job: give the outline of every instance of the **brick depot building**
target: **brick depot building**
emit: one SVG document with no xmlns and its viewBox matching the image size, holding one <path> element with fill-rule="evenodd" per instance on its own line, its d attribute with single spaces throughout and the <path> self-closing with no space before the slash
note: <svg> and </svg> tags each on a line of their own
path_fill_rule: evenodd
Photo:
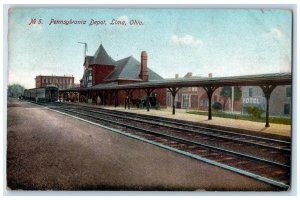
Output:
<svg viewBox="0 0 300 200">
<path fill-rule="evenodd" d="M 64 89 L 73 88 L 74 86 L 74 77 L 72 76 L 50 76 L 38 75 L 40 76 L 36 76 L 35 81 L 35 87 L 37 88 L 41 88 L 46 87 L 51 85 L 52 86 L 56 86 L 60 89 Z"/>
<path fill-rule="evenodd" d="M 112 93 L 114 92 L 97 90 L 97 87 L 101 88 L 103 86 L 115 86 L 123 84 L 135 83 L 152 81 L 159 80 L 163 80 L 163 78 L 153 71 L 147 66 L 147 55 L 146 51 L 141 51 L 141 60 L 139 61 L 132 56 L 124 58 L 119 60 L 115 60 L 108 55 L 108 54 L 101 43 L 99 47 L 93 56 L 86 56 L 83 64 L 84 68 L 84 73 L 82 78 L 80 81 L 80 88 L 91 88 L 96 89 L 91 92 L 80 92 L 80 96 L 79 100 L 86 102 L 95 103 L 98 96 L 101 98 L 101 104 L 110 105 L 115 105 L 115 94 L 118 104 L 124 104 L 126 96 L 127 96 L 129 91 L 121 90 L 116 94 Z M 166 89 L 155 89 L 151 95 L 152 96 L 156 96 L 156 99 L 160 106 L 165 107 L 166 105 Z M 129 96 L 132 101 L 136 99 L 141 99 L 145 98 L 146 94 L 145 90 L 132 90 Z"/>
</svg>

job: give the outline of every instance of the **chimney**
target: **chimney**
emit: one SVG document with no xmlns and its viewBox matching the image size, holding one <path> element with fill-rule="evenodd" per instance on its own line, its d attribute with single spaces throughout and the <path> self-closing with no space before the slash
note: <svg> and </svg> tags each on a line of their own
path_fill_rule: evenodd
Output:
<svg viewBox="0 0 300 200">
<path fill-rule="evenodd" d="M 148 81 L 148 76 L 147 61 L 147 55 L 146 51 L 142 51 L 141 54 L 141 64 L 140 73 L 139 77 L 144 81 Z"/>
<path fill-rule="evenodd" d="M 211 74 L 210 72 L 208 75 L 209 78 L 212 78 L 213 76 L 212 72 Z"/>
<path fill-rule="evenodd" d="M 191 78 L 192 76 L 192 72 L 189 72 L 183 77 L 187 78 Z"/>
<path fill-rule="evenodd" d="M 179 74 L 175 74 L 175 79 L 178 79 L 179 78 Z"/>
</svg>

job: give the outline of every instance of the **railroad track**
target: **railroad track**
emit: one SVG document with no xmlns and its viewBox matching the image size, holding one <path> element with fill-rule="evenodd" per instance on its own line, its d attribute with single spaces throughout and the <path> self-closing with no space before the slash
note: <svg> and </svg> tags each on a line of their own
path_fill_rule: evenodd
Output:
<svg viewBox="0 0 300 200">
<path fill-rule="evenodd" d="M 239 151 L 230 150 L 212 145 L 203 142 L 203 138 L 200 140 L 194 140 L 195 135 L 189 135 L 189 137 L 183 137 L 182 134 L 171 134 L 174 130 L 174 128 L 160 123 L 166 123 L 167 120 L 163 122 L 153 121 L 153 119 L 148 117 L 140 117 L 140 115 L 133 115 L 123 116 L 130 113 L 119 114 L 121 112 L 110 111 L 100 109 L 96 109 L 84 106 L 76 106 L 68 104 L 56 104 L 49 106 L 50 108 L 74 117 L 79 118 L 97 125 L 98 124 L 120 131 L 131 137 L 162 147 L 211 164 L 220 167 L 239 173 L 274 186 L 280 190 L 285 190 L 289 188 L 290 180 L 290 169 L 289 162 L 285 163 L 277 162 L 273 160 L 263 158 L 253 155 L 237 152 Z M 290 153 L 290 151 L 287 147 L 283 145 L 279 147 L 272 145 L 266 147 L 263 145 L 254 145 L 255 147 L 271 149 L 281 152 Z M 246 142 L 241 142 L 238 140 L 231 140 L 236 143 L 244 145 L 250 145 Z M 255 135 L 256 140 L 258 138 L 268 142 L 267 138 L 257 137 Z M 270 140 L 274 143 L 280 143 L 282 140 Z M 220 137 L 213 136 L 217 138 L 214 142 L 220 142 Z M 222 138 L 221 141 L 228 140 L 231 138 Z M 244 138 L 249 135 L 242 134 Z M 239 133 L 233 133 L 234 137 Z M 282 141 L 282 144 L 286 144 L 286 141 Z M 196 134 L 189 130 L 191 134 Z M 151 123 L 147 122 L 151 119 Z M 180 129 L 177 126 L 175 129 Z"/>
<path fill-rule="evenodd" d="M 150 116 L 134 113 L 119 111 L 100 108 L 94 108 L 93 106 L 93 110 L 97 110 L 95 112 L 101 111 L 107 113 L 114 113 L 120 116 L 128 116 L 140 118 L 146 120 L 153 121 L 161 123 L 166 123 L 185 128 L 191 128 L 195 129 L 199 131 L 205 131 L 211 135 L 209 136 L 214 136 L 218 137 L 221 136 L 221 138 L 235 139 L 235 140 L 243 143 L 247 143 L 268 148 L 268 147 L 285 151 L 290 152 L 291 148 L 290 149 L 291 144 L 289 141 L 274 139 L 258 136 L 248 134 L 238 133 L 238 132 L 222 130 L 214 128 L 205 127 L 192 122 L 187 122 L 183 120 L 173 119 L 155 116 Z M 74 108 L 80 107 L 80 110 L 84 108 L 91 110 L 91 107 L 82 105 L 78 106 L 79 105 L 64 104 L 64 106 L 70 106 Z M 236 137 L 238 138 L 233 138 Z"/>
<path fill-rule="evenodd" d="M 75 106 L 67 105 L 68 108 L 76 110 L 78 109 L 99 115 L 104 115 L 108 117 L 114 117 L 119 119 L 135 121 L 138 126 L 143 127 L 146 123 L 153 130 L 159 131 L 163 127 L 165 132 L 171 135 L 183 138 L 200 142 L 204 144 L 211 145 L 217 147 L 223 148 L 228 150 L 237 151 L 246 154 L 256 156 L 276 162 L 284 163 L 285 165 L 289 165 L 290 161 L 290 149 L 274 146 L 274 141 L 282 145 L 289 142 L 278 140 L 270 139 L 268 142 L 268 138 L 264 138 L 260 137 L 260 141 L 261 140 L 267 144 L 263 145 L 252 141 L 245 140 L 245 134 L 242 134 L 244 140 L 235 137 L 237 136 L 240 137 L 237 132 L 232 137 L 223 136 L 221 131 L 217 134 L 202 130 L 198 130 L 194 127 L 190 128 L 187 123 L 178 127 L 178 126 L 171 123 L 162 122 L 158 120 L 154 119 L 144 118 L 144 115 L 132 116 L 127 113 L 122 112 L 118 111 L 117 113 L 110 110 L 104 109 L 90 109 L 90 107 L 79 107 Z M 270 141 L 273 142 L 273 145 L 267 145 Z M 249 135 L 250 140 L 253 140 L 251 135 Z"/>
<path fill-rule="evenodd" d="M 202 125 L 195 124 L 181 120 L 177 120 L 160 117 L 154 116 L 149 116 L 133 113 L 119 111 L 111 110 L 100 108 L 95 108 L 91 109 L 91 107 L 83 106 L 80 105 L 80 109 L 84 109 L 88 111 L 100 114 L 104 113 L 108 115 L 129 118 L 130 116 L 132 120 L 150 123 L 157 125 L 164 126 L 168 126 L 178 130 L 182 130 L 200 134 L 209 137 L 217 138 L 218 139 L 232 141 L 236 144 L 243 143 L 270 149 L 271 150 L 280 150 L 278 151 L 281 155 L 284 152 L 290 154 L 291 148 L 290 149 L 291 143 L 288 141 L 274 139 L 258 136 L 251 135 L 242 133 L 211 128 L 200 126 Z M 75 110 L 77 107 L 77 105 L 64 104 L 64 106 L 73 107 Z M 232 145 L 233 143 L 231 142 L 228 144 Z"/>
</svg>

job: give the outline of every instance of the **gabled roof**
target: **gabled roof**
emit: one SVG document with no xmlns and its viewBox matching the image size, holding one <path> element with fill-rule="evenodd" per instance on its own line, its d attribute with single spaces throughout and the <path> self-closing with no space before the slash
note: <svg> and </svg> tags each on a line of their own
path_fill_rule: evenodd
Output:
<svg viewBox="0 0 300 200">
<path fill-rule="evenodd" d="M 141 78 L 139 77 L 140 71 L 140 62 L 131 56 L 117 61 L 114 61 L 108 54 L 104 48 L 102 44 L 101 43 L 99 47 L 97 50 L 94 55 L 95 56 L 86 56 L 87 62 L 88 60 L 89 65 L 97 64 L 100 65 L 111 65 L 115 66 L 115 67 L 112 73 L 108 75 L 105 80 L 107 81 L 126 80 L 136 80 L 141 81 Z M 163 80 L 163 78 L 156 73 L 150 69 L 148 67 L 148 79 L 149 81 L 154 80 Z"/>
<path fill-rule="evenodd" d="M 114 61 L 115 62 L 108 54 L 104 48 L 102 44 L 100 44 L 99 48 L 98 48 L 93 57 L 92 59 L 91 56 L 87 56 L 87 59 L 89 59 L 89 64 L 95 64 L 110 65 L 114 65 Z"/>
<path fill-rule="evenodd" d="M 124 68 L 127 64 L 128 61 L 130 57 L 129 57 L 122 59 L 115 62 L 114 65 L 115 63 L 115 68 L 113 72 L 107 77 L 106 76 L 106 80 L 114 80 L 118 79 L 118 78 L 122 72 Z"/>
<path fill-rule="evenodd" d="M 135 58 L 131 56 L 117 61 L 115 63 L 115 70 L 105 79 L 109 81 L 121 79 L 132 80 L 141 80 L 140 76 L 139 78 L 140 70 L 140 62 L 135 59 Z M 148 67 L 148 73 L 149 77 L 148 80 L 163 80 L 163 78 L 156 73 L 150 69 Z"/>
<path fill-rule="evenodd" d="M 86 58 L 89 64 L 93 63 L 94 61 L 94 57 L 92 56 L 86 56 Z"/>
</svg>

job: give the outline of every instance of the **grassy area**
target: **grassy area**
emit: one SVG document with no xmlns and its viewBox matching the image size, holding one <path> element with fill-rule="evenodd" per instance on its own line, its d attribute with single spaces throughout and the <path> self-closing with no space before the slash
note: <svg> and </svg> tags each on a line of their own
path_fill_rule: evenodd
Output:
<svg viewBox="0 0 300 200">
<path fill-rule="evenodd" d="M 220 111 L 218 112 L 213 111 L 212 114 L 212 116 L 226 118 L 237 119 L 253 121 L 260 122 L 265 122 L 265 117 L 257 118 L 255 118 L 251 116 L 236 114 L 225 113 Z M 269 117 L 269 121 L 270 123 L 281 124 L 291 125 L 291 118 L 283 117 Z M 207 117 L 208 113 L 207 111 L 190 111 L 186 113 L 190 113 L 188 114 L 206 115 Z"/>
</svg>

